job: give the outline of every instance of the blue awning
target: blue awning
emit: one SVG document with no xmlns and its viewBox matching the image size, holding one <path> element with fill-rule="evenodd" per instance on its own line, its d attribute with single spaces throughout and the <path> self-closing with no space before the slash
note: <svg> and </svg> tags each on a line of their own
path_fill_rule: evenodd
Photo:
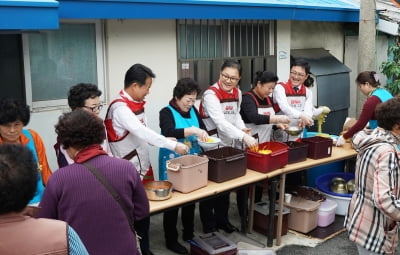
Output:
<svg viewBox="0 0 400 255">
<path fill-rule="evenodd" d="M 0 30 L 38 30 L 59 29 L 59 18 L 58 11 L 59 3 L 54 0 L 0 0 Z"/>
<path fill-rule="evenodd" d="M 297 20 L 320 21 L 343 22 L 359 22 L 359 3 L 352 0 L 241 0 L 174 0 L 170 1 L 164 0 L 144 0 L 140 1 L 130 0 L 60 0 L 59 14 L 60 18 L 71 19 L 83 19 L 87 18 L 100 19 L 131 19 L 135 18 L 152 19 L 257 19 L 280 20 Z"/>
</svg>

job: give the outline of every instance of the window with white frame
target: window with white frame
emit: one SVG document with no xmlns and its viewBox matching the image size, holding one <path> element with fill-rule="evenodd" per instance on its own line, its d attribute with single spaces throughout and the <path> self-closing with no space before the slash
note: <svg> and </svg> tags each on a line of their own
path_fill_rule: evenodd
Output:
<svg viewBox="0 0 400 255">
<path fill-rule="evenodd" d="M 102 50 L 102 33 L 100 22 L 75 22 L 71 23 L 61 23 L 58 30 L 24 35 L 23 40 L 25 58 L 24 58 L 26 90 L 27 101 L 35 108 L 65 106 L 69 88 L 78 83 L 90 83 L 98 85 L 100 90 L 104 90 Z"/>
</svg>

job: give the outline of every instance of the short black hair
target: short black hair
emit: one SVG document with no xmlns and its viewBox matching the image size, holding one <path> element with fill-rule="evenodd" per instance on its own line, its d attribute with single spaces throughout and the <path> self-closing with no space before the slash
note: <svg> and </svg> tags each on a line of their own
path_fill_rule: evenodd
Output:
<svg viewBox="0 0 400 255">
<path fill-rule="evenodd" d="M 254 88 L 257 84 L 257 82 L 260 82 L 262 84 L 270 82 L 274 82 L 276 83 L 279 79 L 277 75 L 273 72 L 269 71 L 257 71 L 254 80 Z"/>
<path fill-rule="evenodd" d="M 102 93 L 98 88 L 96 85 L 88 83 L 80 83 L 73 86 L 69 89 L 68 96 L 68 104 L 71 109 L 71 110 L 75 110 L 76 108 L 80 108 L 85 106 L 85 100 L 89 99 L 90 98 L 100 97 Z"/>
<path fill-rule="evenodd" d="M 400 125 L 400 99 L 399 97 L 395 97 L 393 98 L 388 100 L 378 105 L 375 111 L 378 126 L 386 130 L 392 130 L 395 124 Z"/>
<path fill-rule="evenodd" d="M 179 80 L 174 88 L 173 93 L 173 98 L 181 99 L 183 96 L 188 95 L 195 93 L 198 95 L 200 93 L 200 89 L 198 83 L 198 82 L 191 78 L 183 78 Z"/>
<path fill-rule="evenodd" d="M 12 212 L 18 212 L 22 211 L 33 197 L 36 191 L 38 179 L 38 166 L 30 149 L 24 146 L 16 144 L 0 144 L 0 215 Z"/>
<path fill-rule="evenodd" d="M 28 105 L 23 101 L 11 98 L 2 98 L 0 101 L 0 125 L 2 125 L 13 122 L 18 120 L 22 121 L 23 125 L 25 126 L 29 123 L 30 117 L 30 109 Z"/>
<path fill-rule="evenodd" d="M 299 66 L 304 68 L 306 73 L 308 76 L 304 82 L 304 85 L 307 87 L 312 87 L 314 84 L 314 78 L 309 74 L 312 74 L 310 65 L 305 59 L 301 58 L 293 58 L 291 55 L 290 62 L 290 68 L 291 70 L 293 66 Z"/>
<path fill-rule="evenodd" d="M 240 63 L 239 62 L 235 60 L 229 59 L 230 60 L 225 60 L 225 61 L 222 65 L 220 71 L 223 71 L 224 69 L 229 67 L 230 68 L 234 68 L 238 70 L 239 74 L 240 77 L 242 73 L 242 68 Z"/>
<path fill-rule="evenodd" d="M 77 149 L 81 149 L 86 147 L 90 145 L 98 144 L 102 144 L 106 136 L 105 131 L 104 125 L 102 119 L 86 111 L 79 109 L 65 113 L 59 117 L 59 121 L 55 126 L 55 130 L 58 136 L 58 142 L 62 145 L 65 150 L 72 146 Z"/>
<path fill-rule="evenodd" d="M 141 86 L 145 85 L 147 77 L 155 78 L 155 74 L 153 73 L 151 69 L 141 64 L 136 64 L 132 65 L 127 71 L 125 75 L 124 84 L 124 88 L 128 88 L 131 84 L 136 82 L 137 83 Z"/>
</svg>

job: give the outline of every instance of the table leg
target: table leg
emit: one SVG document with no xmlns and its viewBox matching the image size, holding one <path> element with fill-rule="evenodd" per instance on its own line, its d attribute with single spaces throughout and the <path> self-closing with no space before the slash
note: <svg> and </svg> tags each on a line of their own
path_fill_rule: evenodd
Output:
<svg viewBox="0 0 400 255">
<path fill-rule="evenodd" d="M 252 233 L 253 229 L 254 219 L 254 208 L 255 190 L 255 184 L 249 186 L 249 196 L 250 202 L 249 207 L 248 224 L 248 233 Z"/>
<path fill-rule="evenodd" d="M 241 221 L 241 231 L 242 233 L 246 233 L 247 228 L 247 224 L 248 208 L 248 196 L 249 192 L 248 191 L 248 187 L 244 187 L 243 190 L 243 202 L 242 200 L 243 205 Z"/>
<path fill-rule="evenodd" d="M 269 200 L 269 220 L 267 238 L 267 245 L 268 247 L 272 247 L 273 246 L 274 228 L 274 217 L 276 198 L 277 184 L 278 182 L 276 177 L 273 177 L 269 182 L 270 187 Z"/>
<path fill-rule="evenodd" d="M 279 246 L 281 245 L 282 225 L 283 215 L 283 206 L 284 200 L 285 186 L 286 174 L 282 174 L 280 177 L 279 197 L 278 213 L 277 222 L 277 228 L 276 241 L 276 245 Z"/>
</svg>

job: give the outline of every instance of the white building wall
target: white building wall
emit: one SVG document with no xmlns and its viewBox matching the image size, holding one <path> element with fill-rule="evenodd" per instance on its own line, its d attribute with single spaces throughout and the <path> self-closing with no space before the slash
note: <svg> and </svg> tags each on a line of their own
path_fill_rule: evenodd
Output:
<svg viewBox="0 0 400 255">
<path fill-rule="evenodd" d="M 343 61 L 344 49 L 344 29 L 342 23 L 319 22 L 293 21 L 291 28 L 291 49 L 323 48 L 330 51 L 329 52 L 333 55 L 340 61 Z M 312 66 L 311 69 L 312 72 Z"/>
<path fill-rule="evenodd" d="M 124 76 L 127 69 L 135 63 L 141 63 L 151 68 L 156 75 L 150 93 L 146 99 L 146 111 L 148 119 L 148 126 L 159 133 L 159 110 L 167 105 L 172 96 L 172 90 L 177 80 L 177 53 L 175 20 L 106 20 L 105 25 L 105 45 L 104 49 L 105 63 L 105 86 L 104 95 L 108 104 L 123 87 Z M 289 21 L 277 21 L 277 27 L 276 31 L 277 37 L 276 51 L 277 59 L 277 73 L 281 80 L 287 80 L 289 72 L 290 54 L 290 49 L 315 48 L 325 48 L 343 62 L 344 48 L 344 32 L 341 23 Z M 53 170 L 57 168 L 55 154 L 53 148 L 56 138 L 54 126 L 63 110 L 54 110 L 33 113 L 29 127 L 37 130 L 44 140 L 48 154 L 49 162 Z M 158 147 L 150 150 L 153 168 L 158 169 Z M 106 110 L 104 108 L 100 116 L 104 117 Z"/>
</svg>

